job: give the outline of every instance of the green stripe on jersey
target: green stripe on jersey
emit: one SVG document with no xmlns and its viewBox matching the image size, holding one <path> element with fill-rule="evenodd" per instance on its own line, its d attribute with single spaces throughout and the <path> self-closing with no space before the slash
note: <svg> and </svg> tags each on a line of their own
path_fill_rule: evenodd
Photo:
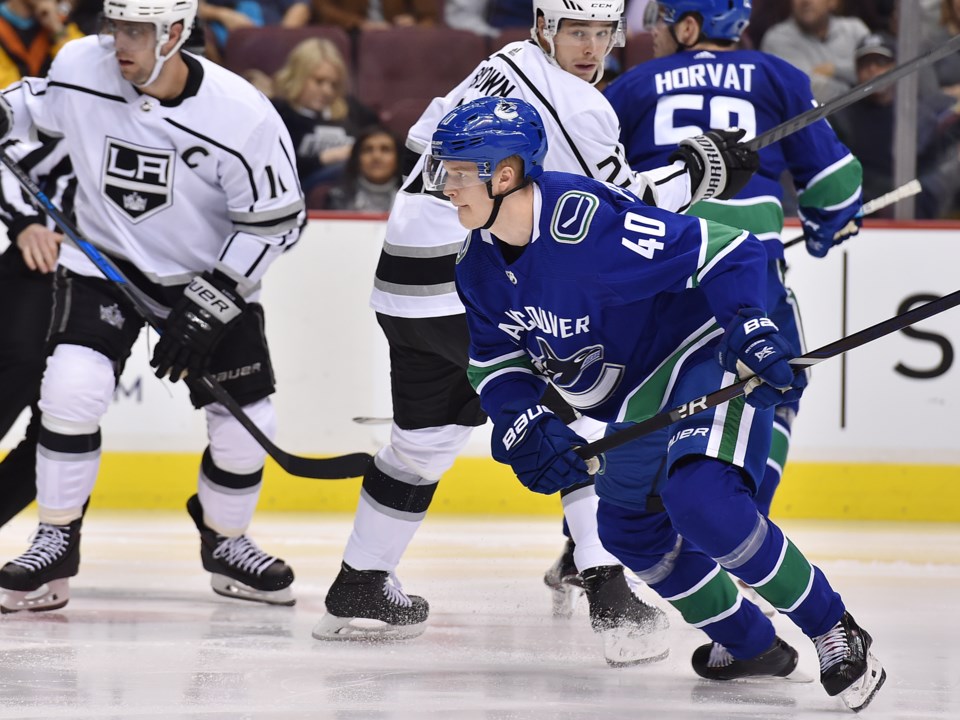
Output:
<svg viewBox="0 0 960 720">
<path fill-rule="evenodd" d="M 769 459 L 775 462 L 781 469 L 784 467 L 788 454 L 790 442 L 790 437 L 784 433 L 781 427 L 776 422 L 773 426 L 771 449 L 768 455 Z"/>
<path fill-rule="evenodd" d="M 666 598 L 670 604 L 680 612 L 686 622 L 696 627 L 701 627 L 727 616 L 734 607 L 738 599 L 738 592 L 729 575 L 718 567 L 717 572 L 704 584 L 688 595 Z"/>
<path fill-rule="evenodd" d="M 495 364 L 482 366 L 477 365 L 471 360 L 467 370 L 468 380 L 476 392 L 479 392 L 478 388 L 486 378 L 495 373 L 512 368 L 523 369 L 535 372 L 533 365 L 528 356 L 523 355 L 512 357 Z"/>
<path fill-rule="evenodd" d="M 745 406 L 745 398 L 741 396 L 728 402 L 723 424 L 721 439 L 717 458 L 733 464 L 742 465 L 742 459 L 735 463 L 734 461 L 740 437 L 741 422 Z"/>
<path fill-rule="evenodd" d="M 709 200 L 697 203 L 686 213 L 732 227 L 744 229 L 757 236 L 774 234 L 778 237 L 782 229 L 784 216 L 782 206 L 773 200 L 767 201 L 760 201 L 750 204 L 728 204 L 722 201 Z"/>
<path fill-rule="evenodd" d="M 712 264 L 718 256 L 731 249 L 730 246 L 735 244 L 745 234 L 742 229 L 715 222 L 710 220 L 706 220 L 706 246 L 703 261 L 692 278 L 689 286 L 693 288 L 698 287 L 700 283 L 705 270 L 712 270 Z"/>
<path fill-rule="evenodd" d="M 660 410 L 673 386 L 672 381 L 676 376 L 674 369 L 685 360 L 693 350 L 701 346 L 721 330 L 715 321 L 705 325 L 692 335 L 637 387 L 633 389 L 621 407 L 622 421 L 640 422 L 654 415 Z"/>
<path fill-rule="evenodd" d="M 812 567 L 804 556 L 789 539 L 785 537 L 786 549 L 770 579 L 760 585 L 755 585 L 754 589 L 777 609 L 788 610 L 794 607 L 807 592 L 811 582 L 813 571 Z"/>
<path fill-rule="evenodd" d="M 858 159 L 850 155 L 850 160 L 820 178 L 815 178 L 814 183 L 806 188 L 799 196 L 799 205 L 803 207 L 824 208 L 842 204 L 856 194 L 862 183 L 862 167 Z"/>
</svg>

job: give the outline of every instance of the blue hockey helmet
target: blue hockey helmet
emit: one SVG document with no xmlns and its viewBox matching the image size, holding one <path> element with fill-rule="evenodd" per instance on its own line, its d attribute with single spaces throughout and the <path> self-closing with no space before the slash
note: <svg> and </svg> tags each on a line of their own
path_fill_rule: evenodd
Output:
<svg viewBox="0 0 960 720">
<path fill-rule="evenodd" d="M 661 0 L 647 4 L 645 25 L 652 26 L 659 17 L 668 25 L 673 25 L 685 15 L 691 13 L 696 13 L 702 18 L 701 33 L 706 39 L 715 39 L 737 41 L 748 25 L 752 6 L 752 0 Z"/>
<path fill-rule="evenodd" d="M 518 156 L 523 160 L 523 176 L 525 180 L 537 178 L 543 171 L 543 164 L 547 149 L 547 139 L 543 122 L 536 108 L 524 100 L 513 98 L 483 97 L 455 108 L 442 119 L 432 137 L 431 153 L 426 159 L 423 171 L 425 188 L 431 191 L 444 190 L 447 180 L 442 161 L 459 161 L 476 163 L 478 171 L 478 181 L 485 183 L 490 179 L 498 164 L 507 157 Z"/>
</svg>

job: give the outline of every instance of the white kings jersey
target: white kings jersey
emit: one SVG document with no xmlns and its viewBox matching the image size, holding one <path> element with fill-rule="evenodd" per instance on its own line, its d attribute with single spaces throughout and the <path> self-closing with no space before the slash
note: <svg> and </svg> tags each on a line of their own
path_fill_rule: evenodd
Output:
<svg viewBox="0 0 960 720">
<path fill-rule="evenodd" d="M 386 236 L 375 278 L 370 306 L 378 312 L 395 317 L 418 318 L 452 315 L 465 312 L 454 286 L 454 263 L 467 230 L 459 224 L 457 212 L 452 203 L 423 192 L 421 171 L 433 134 L 441 119 L 455 107 L 483 96 L 517 97 L 535 105 L 544 122 L 549 145 L 544 169 L 581 174 L 623 187 L 667 210 L 678 211 L 686 208 L 690 200 L 689 176 L 682 162 L 640 174 L 633 172 L 625 159 L 618 118 L 604 96 L 588 83 L 555 65 L 533 40 L 511 43 L 480 64 L 463 82 L 444 97 L 435 99 L 408 133 L 406 147 L 421 156 L 396 198 L 387 223 Z"/>
<path fill-rule="evenodd" d="M 297 241 L 306 216 L 289 135 L 269 101 L 245 80 L 204 59 L 183 53 L 189 69 L 186 91 L 174 101 L 161 101 L 143 94 L 121 77 L 114 51 L 100 46 L 97 35 L 69 42 L 56 58 L 46 79 L 27 78 L 2 91 L 13 110 L 13 137 L 26 138 L 36 129 L 63 139 L 78 181 L 75 209 L 79 233 L 108 255 L 131 263 L 149 280 L 164 286 L 186 284 L 195 275 L 216 268 L 236 281 L 240 293 L 250 298 L 271 261 Z M 101 273 L 79 250 L 64 243 L 59 263 L 78 274 L 100 277 Z"/>
</svg>

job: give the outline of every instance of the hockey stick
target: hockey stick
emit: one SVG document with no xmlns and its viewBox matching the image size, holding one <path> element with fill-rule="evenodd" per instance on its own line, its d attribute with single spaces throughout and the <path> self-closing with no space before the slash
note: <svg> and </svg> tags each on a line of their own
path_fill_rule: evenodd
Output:
<svg viewBox="0 0 960 720">
<path fill-rule="evenodd" d="M 960 49 L 960 35 L 956 35 L 947 42 L 868 81 L 856 86 L 844 94 L 784 122 L 742 144 L 755 151 L 774 143 L 789 135 L 862 99 L 912 73 Z"/>
<path fill-rule="evenodd" d="M 712 408 L 743 395 L 748 383 L 757 381 L 756 377 L 751 377 L 690 401 L 678 407 L 662 412 L 623 430 L 576 449 L 576 453 L 582 458 L 589 459 L 623 444 L 669 426 L 678 421 Z M 814 365 L 824 360 L 844 353 L 943 312 L 960 304 L 960 290 L 952 293 L 840 339 L 792 360 L 791 364 L 799 368 Z"/>
<path fill-rule="evenodd" d="M 352 422 L 363 425 L 372 425 L 391 424 L 393 421 L 391 417 L 380 417 L 362 416 L 352 417 Z"/>
<path fill-rule="evenodd" d="M 366 453 L 356 453 L 328 458 L 311 458 L 294 455 L 280 449 L 261 431 L 232 396 L 209 373 L 204 372 L 200 379 L 203 386 L 209 391 L 216 401 L 222 404 L 284 470 L 294 476 L 318 479 L 342 479 L 363 476 L 373 457 Z M 0 160 L 14 175 L 22 186 L 42 205 L 44 210 L 64 233 L 97 267 L 107 280 L 115 283 L 129 300 L 143 319 L 160 334 L 159 321 L 121 271 L 91 243 L 82 237 L 77 229 L 63 215 L 15 160 L 0 147 Z"/>
<path fill-rule="evenodd" d="M 916 195 L 922 191 L 922 187 L 918 179 L 914 179 L 889 192 L 863 204 L 861 211 L 858 213 L 858 217 L 864 217 L 896 203 L 903 199 Z M 784 243 L 784 249 L 791 247 L 804 241 L 805 235 L 800 235 Z"/>
</svg>

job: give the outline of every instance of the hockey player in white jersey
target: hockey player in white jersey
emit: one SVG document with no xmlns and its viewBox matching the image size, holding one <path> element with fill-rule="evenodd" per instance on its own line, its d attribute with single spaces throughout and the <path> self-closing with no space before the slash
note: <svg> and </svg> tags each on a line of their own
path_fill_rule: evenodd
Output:
<svg viewBox="0 0 960 720">
<path fill-rule="evenodd" d="M 463 307 L 454 289 L 454 260 L 464 234 L 451 204 L 422 190 L 422 156 L 440 119 L 454 106 L 481 96 L 517 96 L 534 104 L 546 119 L 551 148 L 546 166 L 613 182 L 671 210 L 681 210 L 695 200 L 720 193 L 747 180 L 756 157 L 733 146 L 731 133 L 704 139 L 704 149 L 666 167 L 642 175 L 633 173 L 625 162 L 616 115 L 592 84 L 601 79 L 604 57 L 623 40 L 622 1 L 573 3 L 560 0 L 533 0 L 532 40 L 511 43 L 480 64 L 463 82 L 444 97 L 435 99 L 410 131 L 407 140 L 406 181 L 389 216 L 383 250 L 376 273 L 371 304 L 390 345 L 393 421 L 390 444 L 380 450 L 364 479 L 354 527 L 345 550 L 342 569 L 326 596 L 327 613 L 313 631 L 317 639 L 342 639 L 373 634 L 410 638 L 423 631 L 429 608 L 423 597 L 405 595 L 395 581 L 394 570 L 428 509 L 440 477 L 450 468 L 474 428 L 487 420 L 466 377 L 468 336 Z M 590 482 L 568 489 L 563 498 L 564 512 L 575 546 L 575 560 L 588 596 L 592 626 L 604 636 L 606 659 L 615 666 L 661 658 L 668 650 L 662 640 L 625 647 L 624 638 L 662 629 L 667 623 L 659 611 L 641 602 L 628 588 L 621 565 L 601 546 L 596 529 L 597 497 Z M 378 626 L 352 622 L 359 618 L 381 621 Z"/>
<path fill-rule="evenodd" d="M 269 102 L 240 77 L 180 50 L 196 18 L 197 0 L 106 0 L 101 33 L 69 43 L 58 55 L 47 79 L 27 78 L 2 92 L 0 135 L 24 138 L 36 129 L 63 138 L 78 179 L 76 218 L 78 229 L 120 268 L 149 308 L 166 321 L 151 363 L 174 383 L 185 375 L 193 404 L 206 412 L 209 442 L 199 469 L 198 492 L 186 505 L 201 535 L 201 559 L 218 594 L 276 604 L 293 604 L 291 568 L 262 550 L 245 535 L 259 495 L 265 453 L 240 424 L 191 378 L 205 369 L 215 376 L 268 436 L 276 430 L 271 398 L 274 384 L 258 297 L 261 277 L 275 258 L 298 240 L 305 213 L 288 134 Z M 39 406 L 42 412 L 37 464 L 39 526 L 29 550 L 0 568 L 3 611 L 50 610 L 68 602 L 68 578 L 78 573 L 82 514 L 95 482 L 100 456 L 100 419 L 109 406 L 117 379 L 144 322 L 128 299 L 78 248 L 63 246 L 54 285 L 55 309 Z"/>
</svg>

